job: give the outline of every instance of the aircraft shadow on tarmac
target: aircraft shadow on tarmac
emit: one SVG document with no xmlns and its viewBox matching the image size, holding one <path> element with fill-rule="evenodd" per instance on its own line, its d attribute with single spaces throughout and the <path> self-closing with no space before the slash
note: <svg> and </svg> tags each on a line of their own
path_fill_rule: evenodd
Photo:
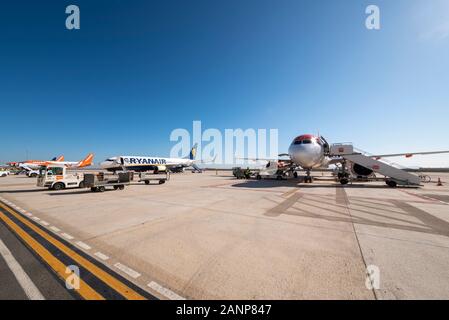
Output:
<svg viewBox="0 0 449 320">
<path fill-rule="evenodd" d="M 365 188 L 382 189 L 391 188 L 386 185 L 358 184 L 351 184 L 345 185 L 335 184 L 333 180 L 326 180 L 330 183 L 326 184 L 320 183 L 313 183 L 309 184 L 303 183 L 297 180 L 247 180 L 244 182 L 231 185 L 231 187 L 242 188 L 265 188 L 286 187 L 290 187 L 294 186 L 302 188 Z M 418 187 L 406 186 L 398 186 L 395 188 L 408 189 L 415 189 Z M 320 181 L 325 181 L 324 179 Z"/>
<path fill-rule="evenodd" d="M 383 199 L 382 210 L 384 212 L 379 212 L 379 203 L 372 202 L 370 198 L 358 197 L 351 197 L 348 199 L 342 187 L 338 186 L 340 191 L 335 196 L 323 195 L 306 195 L 294 194 L 280 202 L 266 198 L 266 200 L 273 202 L 274 207 L 266 211 L 264 215 L 273 218 L 285 215 L 315 219 L 336 222 L 342 222 L 362 225 L 366 225 L 399 230 L 410 231 L 442 236 L 449 237 L 449 223 L 446 221 L 435 216 L 404 201 L 392 199 Z M 417 220 L 410 220 L 411 217 Z"/>
<path fill-rule="evenodd" d="M 17 190 L 0 190 L 0 193 L 26 193 L 39 192 L 47 190 L 48 189 L 19 189 Z"/>
<path fill-rule="evenodd" d="M 64 192 L 59 192 L 51 191 L 53 192 L 48 192 L 47 195 L 54 196 L 74 195 L 88 194 L 92 194 L 93 192 L 89 189 L 76 189 L 76 190 Z M 110 190 L 108 189 L 103 192 L 108 192 L 113 191 L 117 192 L 117 191 L 112 189 Z"/>
</svg>

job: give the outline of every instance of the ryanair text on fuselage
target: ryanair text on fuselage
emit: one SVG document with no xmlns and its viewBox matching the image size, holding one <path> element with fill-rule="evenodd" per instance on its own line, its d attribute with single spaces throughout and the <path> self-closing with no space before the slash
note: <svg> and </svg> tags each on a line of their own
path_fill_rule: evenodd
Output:
<svg viewBox="0 0 449 320">
<path fill-rule="evenodd" d="M 139 165 L 143 165 L 147 164 L 152 165 L 163 165 L 167 164 L 167 163 L 166 159 L 160 158 L 137 157 L 129 157 L 131 158 L 125 157 L 123 160 L 125 164 L 130 164 L 130 165 L 134 164 Z"/>
</svg>

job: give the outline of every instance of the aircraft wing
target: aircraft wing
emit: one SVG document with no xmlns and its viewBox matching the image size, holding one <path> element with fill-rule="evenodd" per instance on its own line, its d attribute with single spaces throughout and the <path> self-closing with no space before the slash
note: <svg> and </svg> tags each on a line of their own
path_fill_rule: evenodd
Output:
<svg viewBox="0 0 449 320">
<path fill-rule="evenodd" d="M 445 151 L 439 151 L 421 152 L 406 153 L 390 154 L 373 155 L 369 156 L 373 158 L 380 159 L 386 157 L 393 157 L 404 156 L 408 158 L 412 157 L 414 155 L 423 155 L 438 154 L 449 153 L 449 150 Z"/>
<path fill-rule="evenodd" d="M 273 158 L 249 158 L 237 157 L 234 159 L 242 160 L 259 161 L 292 161 L 289 159 L 285 159 Z M 286 153 L 281 153 L 283 154 L 279 154 L 278 157 L 288 157 L 290 158 L 290 155 Z"/>
</svg>

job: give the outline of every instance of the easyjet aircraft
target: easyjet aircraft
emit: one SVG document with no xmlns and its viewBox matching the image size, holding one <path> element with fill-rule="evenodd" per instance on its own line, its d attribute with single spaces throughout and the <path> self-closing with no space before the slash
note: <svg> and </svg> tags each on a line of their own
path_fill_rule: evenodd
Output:
<svg viewBox="0 0 449 320">
<path fill-rule="evenodd" d="M 20 164 L 19 163 L 19 167 L 29 171 L 31 170 L 35 170 L 44 165 L 57 164 L 64 165 L 68 167 L 83 167 L 90 166 L 92 163 L 94 154 L 90 153 L 87 157 L 80 161 L 74 162 L 64 161 L 64 157 L 62 156 L 53 159 L 48 161 L 40 161 L 32 160 L 26 161 Z"/>
<path fill-rule="evenodd" d="M 27 161 L 17 162 L 11 162 L 7 163 L 8 165 L 16 167 L 19 167 L 28 171 L 37 169 L 48 161 L 44 160 L 25 160 Z M 64 156 L 62 155 L 58 157 L 54 157 L 51 161 L 64 161 Z"/>
<path fill-rule="evenodd" d="M 47 165 L 53 165 L 55 164 L 60 165 L 64 165 L 68 167 L 84 167 L 89 166 L 91 165 L 93 161 L 94 155 L 93 153 L 89 153 L 84 159 L 76 162 L 62 161 L 48 161 L 44 164 Z"/>
</svg>

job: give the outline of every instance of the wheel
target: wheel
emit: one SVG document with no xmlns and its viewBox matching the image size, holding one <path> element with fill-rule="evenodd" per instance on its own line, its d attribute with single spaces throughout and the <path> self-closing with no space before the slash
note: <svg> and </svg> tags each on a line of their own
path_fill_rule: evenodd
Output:
<svg viewBox="0 0 449 320">
<path fill-rule="evenodd" d="M 165 183 L 165 181 L 163 180 L 159 180 L 159 183 L 160 185 Z"/>
<path fill-rule="evenodd" d="M 105 187 L 104 186 L 100 186 L 98 187 L 97 188 L 98 192 L 104 192 L 105 191 Z"/>
<path fill-rule="evenodd" d="M 391 180 L 387 180 L 386 183 L 389 187 L 394 188 L 398 185 L 397 184 L 395 181 Z"/>
<path fill-rule="evenodd" d="M 59 182 L 57 184 L 56 182 L 53 186 L 53 190 L 61 190 L 65 188 L 65 185 L 63 183 Z"/>
<path fill-rule="evenodd" d="M 276 178 L 276 180 L 282 180 L 282 176 L 278 175 Z"/>
<path fill-rule="evenodd" d="M 97 188 L 95 187 L 91 187 L 91 191 L 93 192 L 97 192 Z"/>
<path fill-rule="evenodd" d="M 81 181 L 79 185 L 79 188 L 85 188 L 85 186 L 84 181 Z"/>
<path fill-rule="evenodd" d="M 344 178 L 343 178 L 339 180 L 341 181 L 339 182 L 343 185 L 349 184 L 347 183 L 349 182 L 348 179 Z"/>
<path fill-rule="evenodd" d="M 261 180 L 263 178 L 258 174 L 256 177 L 257 180 Z"/>
<path fill-rule="evenodd" d="M 145 180 L 145 184 L 148 185 L 150 184 L 150 181 L 149 180 Z"/>
<path fill-rule="evenodd" d="M 296 172 L 294 172 L 293 176 L 295 177 L 293 178 L 298 178 L 298 173 Z"/>
<path fill-rule="evenodd" d="M 112 187 L 115 189 L 113 190 L 118 190 L 119 188 L 120 187 L 116 185 Z"/>
<path fill-rule="evenodd" d="M 119 185 L 118 188 L 120 190 L 124 190 L 125 186 L 123 185 Z"/>
<path fill-rule="evenodd" d="M 37 173 L 33 173 L 29 175 L 31 176 L 29 177 L 33 178 L 37 177 Z"/>
</svg>

